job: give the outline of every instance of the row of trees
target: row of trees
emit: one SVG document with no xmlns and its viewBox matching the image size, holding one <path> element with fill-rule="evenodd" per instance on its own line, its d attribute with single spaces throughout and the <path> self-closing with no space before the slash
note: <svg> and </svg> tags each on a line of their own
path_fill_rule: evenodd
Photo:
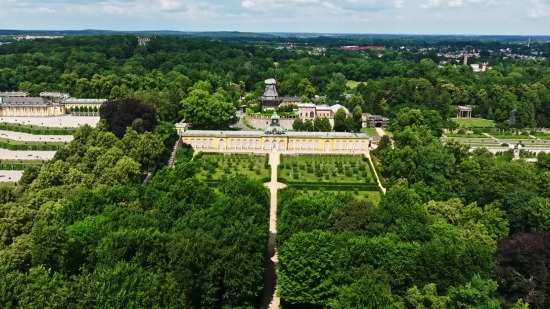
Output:
<svg viewBox="0 0 550 309">
<path fill-rule="evenodd" d="M 18 42 L 0 46 L 0 90 L 26 90 L 35 95 L 44 90 L 69 92 L 75 97 L 98 98 L 137 98 L 148 104 L 156 107 L 161 120 L 174 120 L 180 112 L 184 100 L 230 103 L 237 108 L 240 97 L 248 93 L 246 103 L 254 103 L 264 89 L 263 80 L 277 75 L 280 95 L 297 96 L 312 99 L 314 95 L 326 95 L 330 104 L 338 101 L 351 111 L 358 105 L 365 112 L 393 117 L 404 107 L 437 110 L 444 120 L 455 116 L 455 105 L 474 105 L 473 115 L 494 120 L 504 125 L 514 110 L 515 124 L 509 126 L 524 127 L 547 126 L 550 115 L 550 81 L 548 60 L 535 61 L 525 60 L 503 60 L 492 63 L 492 70 L 479 74 L 474 73 L 469 66 L 440 66 L 426 55 L 420 60 L 417 56 L 409 57 L 410 52 L 390 50 L 383 53 L 384 58 L 371 57 L 369 53 L 353 53 L 342 51 L 331 51 L 318 55 L 287 52 L 241 44 L 226 44 L 169 37 L 155 37 L 145 46 L 138 46 L 136 36 L 99 36 L 35 42 Z M 189 88 L 199 82 L 210 83 L 209 96 L 195 92 L 197 87 Z M 356 89 L 348 89 L 347 80 L 363 81 Z M 356 94 L 351 99 L 344 99 L 345 92 Z M 223 110 L 229 114 L 232 110 L 227 106 Z M 220 122 L 220 127 L 227 123 Z"/>
</svg>

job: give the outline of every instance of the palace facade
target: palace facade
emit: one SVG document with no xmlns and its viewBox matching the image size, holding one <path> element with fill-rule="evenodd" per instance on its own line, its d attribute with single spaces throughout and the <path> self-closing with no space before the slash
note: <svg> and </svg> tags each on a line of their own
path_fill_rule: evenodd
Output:
<svg viewBox="0 0 550 309">
<path fill-rule="evenodd" d="M 42 92 L 39 97 L 30 97 L 28 92 L 0 92 L 0 116 L 37 117 L 45 117 L 58 116 L 67 114 L 76 109 L 85 108 L 89 110 L 98 110 L 103 103 L 107 101 L 106 99 L 79 99 L 71 98 L 67 93 Z"/>
<path fill-rule="evenodd" d="M 230 152 L 234 150 L 257 150 L 280 151 L 300 151 L 302 150 L 324 152 L 339 151 L 368 151 L 371 140 L 368 134 L 362 133 L 328 132 L 289 132 L 279 124 L 279 116 L 275 113 L 272 117 L 271 125 L 266 128 L 262 131 L 217 131 L 189 130 L 186 124 L 177 124 L 176 127 L 183 143 L 188 144 L 198 150 L 202 149 L 215 150 L 222 152 Z"/>
</svg>

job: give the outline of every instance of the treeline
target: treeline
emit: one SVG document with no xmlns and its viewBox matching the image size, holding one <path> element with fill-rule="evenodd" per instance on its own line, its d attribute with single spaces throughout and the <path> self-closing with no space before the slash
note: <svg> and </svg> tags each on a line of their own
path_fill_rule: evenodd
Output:
<svg viewBox="0 0 550 309">
<path fill-rule="evenodd" d="M 279 79 L 278 89 L 281 95 L 296 96 L 312 99 L 314 95 L 327 95 L 329 105 L 337 101 L 344 102 L 345 92 L 358 94 L 356 100 L 347 104 L 353 107 L 359 104 L 364 112 L 393 116 L 403 107 L 435 109 L 446 119 L 455 115 L 454 105 L 474 105 L 474 115 L 504 123 L 510 118 L 510 112 L 515 111 L 515 127 L 549 126 L 546 119 L 550 116 L 550 74 L 548 61 L 489 60 L 493 70 L 477 75 L 467 66 L 448 64 L 438 68 L 439 59 L 434 50 L 425 54 L 402 50 L 390 50 L 382 52 L 368 51 L 359 53 L 334 50 L 318 55 L 313 55 L 242 44 L 229 44 L 171 37 L 155 37 L 145 46 L 138 46 L 135 35 L 78 37 L 32 42 L 21 42 L 0 46 L 0 90 L 25 90 L 36 96 L 41 91 L 64 91 L 81 98 L 136 98 L 156 107 L 161 119 L 172 121 L 181 109 L 181 103 L 191 92 L 190 87 L 200 82 L 209 82 L 211 95 L 215 92 L 221 93 L 225 101 L 238 107 L 240 96 L 247 95 L 246 104 L 257 102 L 257 96 L 263 92 L 264 80 L 275 76 Z M 357 89 L 349 89 L 346 84 L 347 80 L 364 81 Z"/>
</svg>

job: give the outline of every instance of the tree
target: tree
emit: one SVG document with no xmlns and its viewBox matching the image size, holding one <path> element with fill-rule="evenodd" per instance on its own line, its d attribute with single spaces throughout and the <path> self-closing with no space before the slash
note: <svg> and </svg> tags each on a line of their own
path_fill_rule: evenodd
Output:
<svg viewBox="0 0 550 309">
<path fill-rule="evenodd" d="M 185 118 L 186 121 L 198 127 L 213 128 L 226 128 L 236 123 L 238 120 L 235 116 L 236 110 L 232 103 L 228 102 L 220 92 L 215 92 L 214 94 L 210 94 L 206 91 L 201 89 L 195 89 L 189 93 L 188 97 L 182 101 L 182 110 L 180 111 L 180 115 Z"/>
<path fill-rule="evenodd" d="M 293 123 L 293 129 L 296 131 L 304 131 L 303 126 L 304 128 L 304 123 L 302 119 L 298 118 L 296 118 Z"/>
<path fill-rule="evenodd" d="M 362 111 L 360 106 L 356 106 L 353 110 L 352 115 L 353 115 L 353 119 L 355 123 L 355 132 L 359 132 L 361 130 L 363 122 L 362 119 Z"/>
<path fill-rule="evenodd" d="M 446 309 L 448 304 L 450 300 L 448 296 L 439 296 L 437 292 L 437 288 L 435 284 L 427 284 L 420 290 L 415 286 L 407 291 L 405 298 L 408 305 L 414 308 L 419 309 Z"/>
<path fill-rule="evenodd" d="M 357 130 L 356 123 L 353 117 L 351 116 L 346 117 L 344 124 L 345 122 L 346 131 L 349 132 L 358 132 Z"/>
<path fill-rule="evenodd" d="M 142 126 L 146 131 L 153 132 L 157 124 L 156 113 L 156 109 L 137 100 L 133 99 L 125 99 L 121 101 L 110 100 L 103 104 L 100 109 L 100 117 L 105 120 L 109 128 L 109 130 L 119 138 L 122 138 L 126 131 L 126 128 L 131 126 L 135 119 L 141 119 Z"/>
<path fill-rule="evenodd" d="M 312 121 L 308 119 L 308 120 L 305 121 L 303 127 L 302 126 L 302 131 L 311 132 L 315 131 L 314 130 L 314 125 Z"/>
<path fill-rule="evenodd" d="M 334 130 L 337 132 L 342 132 L 346 131 L 347 128 L 345 123 L 346 119 L 346 113 L 344 109 L 343 108 L 339 108 L 335 114 L 334 119 Z"/>
<path fill-rule="evenodd" d="M 454 308 L 474 308 L 497 309 L 501 308 L 498 300 L 494 299 L 494 295 L 498 285 L 494 280 L 483 280 L 480 276 L 476 275 L 472 279 L 472 281 L 463 286 L 453 287 L 449 291 L 449 295 L 451 306 Z"/>
<path fill-rule="evenodd" d="M 336 210 L 332 216 L 333 223 L 332 230 L 337 233 L 348 231 L 358 235 L 362 234 L 365 230 L 365 226 L 369 221 L 371 213 L 375 206 L 369 201 L 355 201 L 346 204 L 342 207 Z"/>
<path fill-rule="evenodd" d="M 295 234 L 283 245 L 279 247 L 278 280 L 279 296 L 291 304 L 308 304 L 320 306 L 326 304 L 328 300 L 334 297 L 333 280 L 331 274 L 337 271 L 339 249 L 331 233 L 314 230 L 310 232 L 300 232 Z M 305 267 L 310 271 L 304 272 Z"/>
</svg>

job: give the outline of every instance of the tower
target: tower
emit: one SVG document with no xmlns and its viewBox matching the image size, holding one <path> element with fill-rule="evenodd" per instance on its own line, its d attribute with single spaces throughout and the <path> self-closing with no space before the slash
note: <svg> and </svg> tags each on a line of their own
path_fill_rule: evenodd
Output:
<svg viewBox="0 0 550 309">
<path fill-rule="evenodd" d="M 279 96 L 276 89 L 276 80 L 272 78 L 265 81 L 265 90 L 263 95 L 259 97 L 259 99 L 262 103 L 262 105 L 264 108 L 277 110 L 280 104 L 283 100 Z"/>
<path fill-rule="evenodd" d="M 468 65 L 468 53 L 465 53 L 464 56 L 464 65 Z"/>
</svg>

